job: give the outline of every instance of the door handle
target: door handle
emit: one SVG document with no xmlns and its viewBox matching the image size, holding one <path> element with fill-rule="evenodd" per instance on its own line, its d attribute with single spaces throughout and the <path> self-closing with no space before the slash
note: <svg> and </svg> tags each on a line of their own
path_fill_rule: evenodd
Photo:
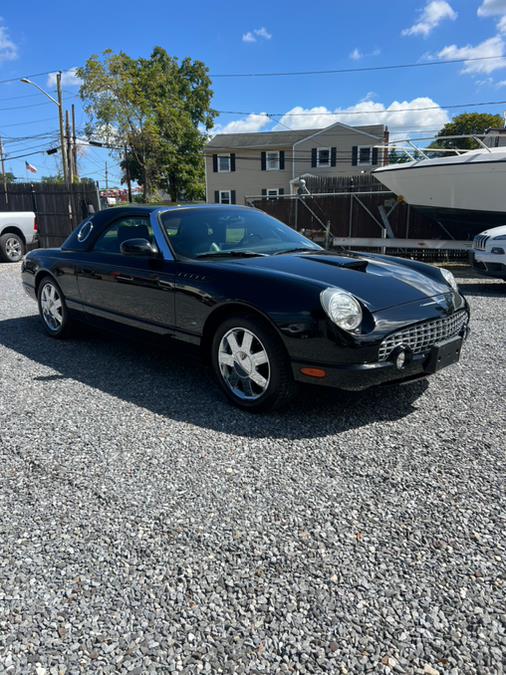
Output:
<svg viewBox="0 0 506 675">
<path fill-rule="evenodd" d="M 134 277 L 132 276 L 120 274 L 118 274 L 115 276 L 116 280 L 125 281 L 133 281 L 134 279 Z"/>
</svg>

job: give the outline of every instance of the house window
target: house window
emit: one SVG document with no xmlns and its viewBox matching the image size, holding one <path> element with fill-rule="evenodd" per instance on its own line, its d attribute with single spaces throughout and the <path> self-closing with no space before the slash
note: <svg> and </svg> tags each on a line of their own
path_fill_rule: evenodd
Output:
<svg viewBox="0 0 506 675">
<path fill-rule="evenodd" d="M 219 203 L 222 204 L 230 204 L 232 203 L 231 198 L 231 191 L 229 190 L 222 190 L 220 191 L 219 192 Z"/>
<path fill-rule="evenodd" d="M 231 159 L 230 155 L 218 155 L 218 172 L 230 172 L 231 170 Z"/>
<path fill-rule="evenodd" d="M 267 189 L 267 192 L 266 190 L 267 197 L 278 197 L 279 195 L 279 190 L 275 188 L 273 189 Z"/>
<path fill-rule="evenodd" d="M 358 146 L 358 165 L 372 165 L 372 148 L 369 146 Z"/>
<path fill-rule="evenodd" d="M 330 148 L 317 148 L 317 166 L 325 167 L 326 166 L 330 166 L 330 154 L 331 156 Z"/>
<path fill-rule="evenodd" d="M 279 151 L 270 151 L 266 153 L 266 170 L 279 170 L 280 166 L 280 155 Z"/>
</svg>

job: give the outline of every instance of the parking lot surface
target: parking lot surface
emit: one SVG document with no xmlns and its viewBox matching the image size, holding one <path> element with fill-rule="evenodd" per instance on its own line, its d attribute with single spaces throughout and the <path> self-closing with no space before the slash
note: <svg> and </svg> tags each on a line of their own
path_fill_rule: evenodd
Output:
<svg viewBox="0 0 506 675">
<path fill-rule="evenodd" d="M 502 673 L 506 645 L 505 606 L 504 452 L 506 444 L 506 283 L 474 279 L 461 280 L 472 307 L 472 334 L 464 348 L 462 361 L 425 382 L 352 394 L 311 388 L 304 391 L 288 411 L 252 416 L 227 405 L 197 355 L 176 345 L 151 344 L 90 330 L 66 342 L 45 337 L 33 303 L 21 290 L 19 265 L 1 265 L 0 275 L 0 672 L 48 674 L 88 672 L 184 673 Z"/>
</svg>

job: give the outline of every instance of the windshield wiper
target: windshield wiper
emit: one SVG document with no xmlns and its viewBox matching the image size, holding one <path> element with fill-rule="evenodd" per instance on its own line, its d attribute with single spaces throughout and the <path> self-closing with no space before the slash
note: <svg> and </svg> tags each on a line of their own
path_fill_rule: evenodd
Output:
<svg viewBox="0 0 506 675">
<path fill-rule="evenodd" d="M 253 251 L 249 250 L 227 250 L 223 251 L 219 251 L 202 253 L 197 255 L 196 258 L 217 257 L 226 257 L 230 256 L 237 257 L 252 257 L 265 256 L 268 254 Z"/>
<path fill-rule="evenodd" d="M 273 253 L 273 255 L 280 255 L 289 253 L 300 252 L 320 252 L 323 250 L 310 247 L 294 247 L 296 248 L 286 249 Z"/>
</svg>

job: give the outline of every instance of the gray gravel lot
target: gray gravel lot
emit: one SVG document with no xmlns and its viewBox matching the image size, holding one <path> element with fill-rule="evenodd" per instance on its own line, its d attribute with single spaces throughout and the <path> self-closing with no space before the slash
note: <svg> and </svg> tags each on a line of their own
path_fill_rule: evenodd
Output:
<svg viewBox="0 0 506 675">
<path fill-rule="evenodd" d="M 87 329 L 81 339 L 57 342 L 43 335 L 34 304 L 21 290 L 18 265 L 3 265 L 0 275 L 0 672 L 14 673 L 264 673 L 502 673 L 506 646 L 504 574 L 506 563 L 504 453 L 506 442 L 506 284 L 473 279 L 462 280 L 473 309 L 472 334 L 460 363 L 422 383 L 352 394 L 308 388 L 288 412 L 253 417 L 226 404 L 196 355 L 180 347 L 141 343 Z"/>
</svg>

